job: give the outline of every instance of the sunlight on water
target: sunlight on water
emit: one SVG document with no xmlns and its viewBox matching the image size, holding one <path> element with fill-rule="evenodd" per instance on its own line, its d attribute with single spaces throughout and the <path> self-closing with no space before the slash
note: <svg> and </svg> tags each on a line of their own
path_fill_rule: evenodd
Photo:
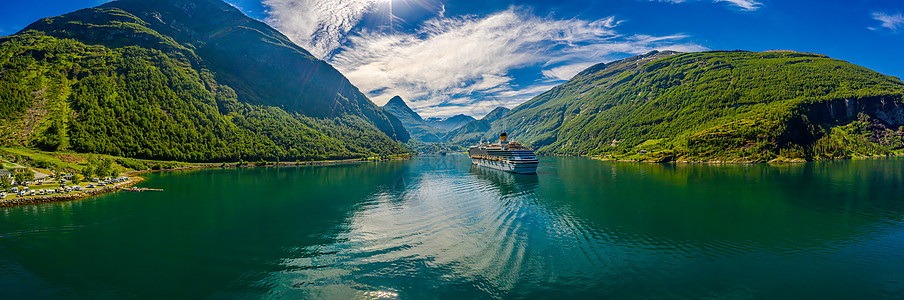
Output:
<svg viewBox="0 0 904 300">
<path fill-rule="evenodd" d="M 498 295 L 512 289 L 522 275 L 521 270 L 529 237 L 523 228 L 536 225 L 524 222 L 537 217 L 530 203 L 531 187 L 523 191 L 503 191 L 488 181 L 487 176 L 501 176 L 472 168 L 470 175 L 450 174 L 448 170 L 432 170 L 404 180 L 397 185 L 398 189 L 382 190 L 358 205 L 356 213 L 348 219 L 340 233 L 331 238 L 339 243 L 311 246 L 303 252 L 307 257 L 286 259 L 285 264 L 290 269 L 278 275 L 279 281 L 290 283 L 280 285 L 287 288 L 304 287 L 306 293 L 338 294 L 345 289 L 363 290 L 360 295 L 369 295 L 381 288 L 355 282 L 355 274 L 366 273 L 366 277 L 416 277 L 426 270 L 435 273 L 437 282 L 459 280 L 480 281 L 485 292 Z M 307 256 L 311 253 L 318 253 L 316 259 Z M 511 181 L 513 177 L 497 177 Z M 282 296 L 283 291 L 274 291 Z"/>
</svg>

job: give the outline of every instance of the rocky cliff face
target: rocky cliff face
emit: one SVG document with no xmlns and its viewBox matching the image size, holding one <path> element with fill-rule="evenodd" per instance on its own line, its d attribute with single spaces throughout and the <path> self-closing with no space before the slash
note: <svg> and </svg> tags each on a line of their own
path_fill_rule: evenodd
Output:
<svg viewBox="0 0 904 300">
<path fill-rule="evenodd" d="M 901 96 L 880 96 L 860 99 L 838 99 L 822 103 L 806 104 L 802 110 L 801 119 L 806 121 L 798 123 L 810 127 L 836 127 L 849 130 L 866 141 L 875 144 L 892 151 L 904 149 L 904 103 Z M 832 134 L 832 129 L 822 131 L 818 131 L 816 135 L 809 138 L 815 142 Z M 802 127 L 799 131 L 805 131 Z"/>
<path fill-rule="evenodd" d="M 804 112 L 808 119 L 818 123 L 828 123 L 845 124 L 858 119 L 861 114 L 865 114 L 880 121 L 884 126 L 891 127 L 897 127 L 904 126 L 904 102 L 900 96 L 881 96 L 877 97 L 870 97 L 859 99 L 837 99 L 820 103 L 805 105 Z"/>
</svg>

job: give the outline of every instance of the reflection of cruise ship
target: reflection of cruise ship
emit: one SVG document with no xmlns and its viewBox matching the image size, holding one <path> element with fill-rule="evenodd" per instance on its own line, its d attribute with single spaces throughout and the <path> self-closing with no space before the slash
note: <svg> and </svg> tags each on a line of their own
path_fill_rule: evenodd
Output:
<svg viewBox="0 0 904 300">
<path fill-rule="evenodd" d="M 474 146 L 469 149 L 469 155 L 472 161 L 475 165 L 489 167 L 509 172 L 527 174 L 531 174 L 535 173 L 539 162 L 533 150 L 516 142 L 508 143 L 507 136 L 503 131 L 500 136 L 500 144 L 490 144 L 484 143 Z"/>
</svg>

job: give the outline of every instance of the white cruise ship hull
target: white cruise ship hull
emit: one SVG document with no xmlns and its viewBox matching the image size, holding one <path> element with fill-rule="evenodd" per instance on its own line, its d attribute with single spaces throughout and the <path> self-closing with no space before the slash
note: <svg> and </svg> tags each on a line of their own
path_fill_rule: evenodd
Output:
<svg viewBox="0 0 904 300">
<path fill-rule="evenodd" d="M 481 167 L 487 167 L 513 173 L 524 174 L 535 174 L 538 164 L 538 161 L 526 162 L 521 162 L 506 160 L 491 160 L 476 158 L 470 158 L 474 164 Z"/>
</svg>

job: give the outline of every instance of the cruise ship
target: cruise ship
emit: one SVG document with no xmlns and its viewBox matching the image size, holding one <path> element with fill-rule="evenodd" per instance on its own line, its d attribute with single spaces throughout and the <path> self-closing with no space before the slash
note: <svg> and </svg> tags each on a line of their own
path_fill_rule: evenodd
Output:
<svg viewBox="0 0 904 300">
<path fill-rule="evenodd" d="M 533 150 L 519 143 L 507 141 L 507 134 L 504 132 L 500 134 L 500 144 L 494 144 L 483 143 L 469 148 L 469 155 L 473 164 L 484 167 L 488 167 L 514 173 L 527 174 L 535 174 L 539 162 Z"/>
</svg>

